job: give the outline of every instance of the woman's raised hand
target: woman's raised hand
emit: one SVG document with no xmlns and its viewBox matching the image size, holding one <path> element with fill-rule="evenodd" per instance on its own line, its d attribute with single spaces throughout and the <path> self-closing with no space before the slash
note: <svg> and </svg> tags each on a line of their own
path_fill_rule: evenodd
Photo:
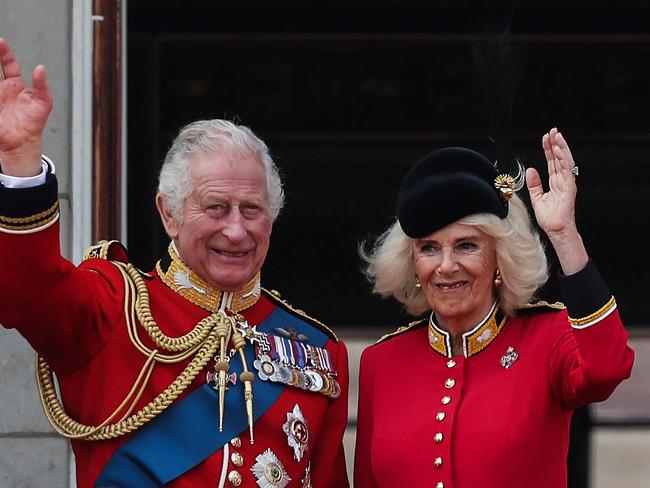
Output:
<svg viewBox="0 0 650 488">
<path fill-rule="evenodd" d="M 526 181 L 536 219 L 540 227 L 548 236 L 555 250 L 563 270 L 564 274 L 572 274 L 582 269 L 587 263 L 589 258 L 583 242 L 577 228 L 575 217 L 575 203 L 577 191 L 576 178 L 578 171 L 567 142 L 557 128 L 553 128 L 542 137 L 542 147 L 547 161 L 549 177 L 549 189 L 545 193 L 539 173 L 533 168 L 527 168 L 526 173 Z"/>
<path fill-rule="evenodd" d="M 539 173 L 534 168 L 529 168 L 526 173 L 526 181 L 535 215 L 539 225 L 550 238 L 555 233 L 560 233 L 575 228 L 575 201 L 577 192 L 575 163 L 568 145 L 562 134 L 555 127 L 542 137 L 542 147 L 547 161 L 549 177 L 549 189 L 545 193 Z"/>
</svg>

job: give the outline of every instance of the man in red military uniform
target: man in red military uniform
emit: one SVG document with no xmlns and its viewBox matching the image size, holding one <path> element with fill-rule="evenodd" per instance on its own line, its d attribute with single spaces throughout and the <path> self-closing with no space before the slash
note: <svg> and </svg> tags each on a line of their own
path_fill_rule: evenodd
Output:
<svg viewBox="0 0 650 488">
<path fill-rule="evenodd" d="M 32 89 L 27 87 L 9 45 L 0 38 L 0 252 L 4 258 L 0 273 L 0 323 L 20 331 L 39 355 L 37 377 L 45 412 L 56 431 L 71 439 L 76 458 L 78 487 L 138 487 L 257 486 L 266 488 L 348 486 L 342 440 L 347 420 L 348 369 L 345 345 L 328 329 L 261 287 L 260 271 L 267 253 L 273 223 L 283 203 L 282 184 L 265 144 L 246 128 L 224 120 L 197 121 L 180 130 L 161 170 L 157 207 L 172 242 L 152 272 L 146 273 L 130 265 L 126 251 L 119 242 L 103 242 L 90 248 L 79 267 L 60 256 L 57 187 L 54 165 L 42 155 L 41 138 L 53 102 L 43 66 L 32 71 Z M 56 373 L 63 401 L 57 395 L 51 372 Z"/>
</svg>

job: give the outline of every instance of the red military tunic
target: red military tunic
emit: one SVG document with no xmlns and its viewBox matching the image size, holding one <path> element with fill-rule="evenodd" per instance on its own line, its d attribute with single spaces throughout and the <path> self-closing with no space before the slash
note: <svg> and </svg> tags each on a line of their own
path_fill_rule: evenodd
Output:
<svg viewBox="0 0 650 488">
<path fill-rule="evenodd" d="M 575 408 L 586 403 L 605 400 L 620 382 L 631 374 L 633 355 L 613 300 L 604 289 L 597 272 L 591 262 L 584 271 L 570 277 L 563 277 L 563 290 L 571 317 L 581 317 L 569 320 L 566 310 L 548 306 L 532 308 L 508 319 L 495 307 L 489 316 L 464 336 L 464 355 L 452 357 L 448 334 L 430 321 L 418 321 L 363 351 L 361 363 L 357 439 L 355 458 L 355 488 L 410 486 L 445 488 L 507 487 L 548 488 L 567 487 L 566 461 L 568 449 L 570 419 Z"/>
<path fill-rule="evenodd" d="M 9 328 L 16 328 L 56 372 L 67 414 L 81 423 L 96 426 L 105 420 L 127 395 L 147 359 L 146 355 L 136 349 L 125 324 L 131 309 L 125 305 L 125 279 L 118 266 L 109 260 L 126 261 L 122 246 L 105 244 L 93 250 L 104 258 L 87 259 L 77 267 L 60 255 L 56 180 L 48 174 L 48 183 L 35 188 L 16 190 L 0 188 L 0 254 L 4 257 L 0 271 L 0 323 Z M 329 355 L 340 389 L 339 398 L 287 385 L 271 407 L 254 423 L 255 443 L 251 445 L 247 429 L 239 436 L 166 486 L 192 488 L 200 486 L 258 486 L 258 476 L 252 470 L 268 449 L 285 471 L 280 480 L 263 486 L 289 486 L 348 487 L 342 438 L 347 422 L 348 366 L 346 348 L 326 327 L 292 308 L 272 294 L 260 289 L 258 276 L 238 293 L 226 294 L 209 288 L 175 256 L 166 256 L 151 275 L 141 275 L 148 291 L 152 316 L 164 334 L 171 337 L 181 337 L 222 304 L 228 294 L 228 307 L 242 314 L 251 326 L 257 325 L 279 307 L 284 313 L 300 317 L 305 323 L 307 334 L 325 334 L 326 342 L 322 347 Z M 77 471 L 77 483 L 80 488 L 92 487 L 109 459 L 134 433 L 129 433 L 114 439 L 97 441 L 73 440 Z M 174 364 L 156 363 L 134 410 L 138 411 L 173 383 L 190 361 L 192 357 Z M 287 432 L 282 429 L 297 406 L 304 417 L 309 436 L 302 455 L 298 457 Z M 215 362 L 210 361 L 171 405 L 170 409 L 206 382 L 206 373 Z M 175 284 L 168 272 L 181 269 L 192 279 L 195 290 Z M 154 349 L 153 341 L 139 328 L 140 339 L 146 347 Z M 201 287 L 210 290 L 208 302 L 193 292 Z M 254 372 L 253 357 L 247 357 L 249 369 Z M 253 393 L 261 380 L 255 375 Z M 231 361 L 240 361 L 236 354 Z"/>
</svg>

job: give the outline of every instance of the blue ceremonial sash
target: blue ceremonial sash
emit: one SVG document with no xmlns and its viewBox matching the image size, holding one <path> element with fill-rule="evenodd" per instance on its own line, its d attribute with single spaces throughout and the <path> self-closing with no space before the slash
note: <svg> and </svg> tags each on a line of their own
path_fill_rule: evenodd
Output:
<svg viewBox="0 0 650 488">
<path fill-rule="evenodd" d="M 218 393 L 207 384 L 199 388 L 180 401 L 175 403 L 153 420 L 134 433 L 125 444 L 115 452 L 102 471 L 95 484 L 95 488 L 151 488 L 163 486 L 202 462 L 248 428 L 241 381 L 230 387 L 226 394 L 223 432 L 218 431 Z M 322 348 L 328 340 L 327 335 L 298 317 L 276 306 L 271 314 L 257 327 L 258 331 L 274 334 L 274 327 L 291 328 L 308 336 L 310 344 Z M 284 390 L 285 385 L 268 381 L 261 381 L 256 377 L 253 383 L 255 422 L 275 403 Z M 243 369 L 238 355 L 230 361 L 231 372 L 240 373 Z M 244 350 L 249 361 L 254 357 L 254 349 L 249 343 Z"/>
</svg>

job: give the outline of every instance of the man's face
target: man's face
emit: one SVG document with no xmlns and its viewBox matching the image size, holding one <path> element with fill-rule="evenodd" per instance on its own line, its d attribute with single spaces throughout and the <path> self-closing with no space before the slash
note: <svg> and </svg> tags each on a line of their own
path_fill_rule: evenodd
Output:
<svg viewBox="0 0 650 488">
<path fill-rule="evenodd" d="M 240 149 L 217 150 L 210 153 L 194 156 L 190 163 L 190 173 L 193 184 L 193 192 L 186 198 L 182 210 L 182 222 L 167 213 L 164 202 L 159 195 L 157 202 L 166 230 L 175 243 L 181 259 L 203 280 L 224 291 L 233 291 L 240 288 L 254 277 L 261 268 L 267 255 L 272 227 L 264 168 L 256 155 Z"/>
</svg>

